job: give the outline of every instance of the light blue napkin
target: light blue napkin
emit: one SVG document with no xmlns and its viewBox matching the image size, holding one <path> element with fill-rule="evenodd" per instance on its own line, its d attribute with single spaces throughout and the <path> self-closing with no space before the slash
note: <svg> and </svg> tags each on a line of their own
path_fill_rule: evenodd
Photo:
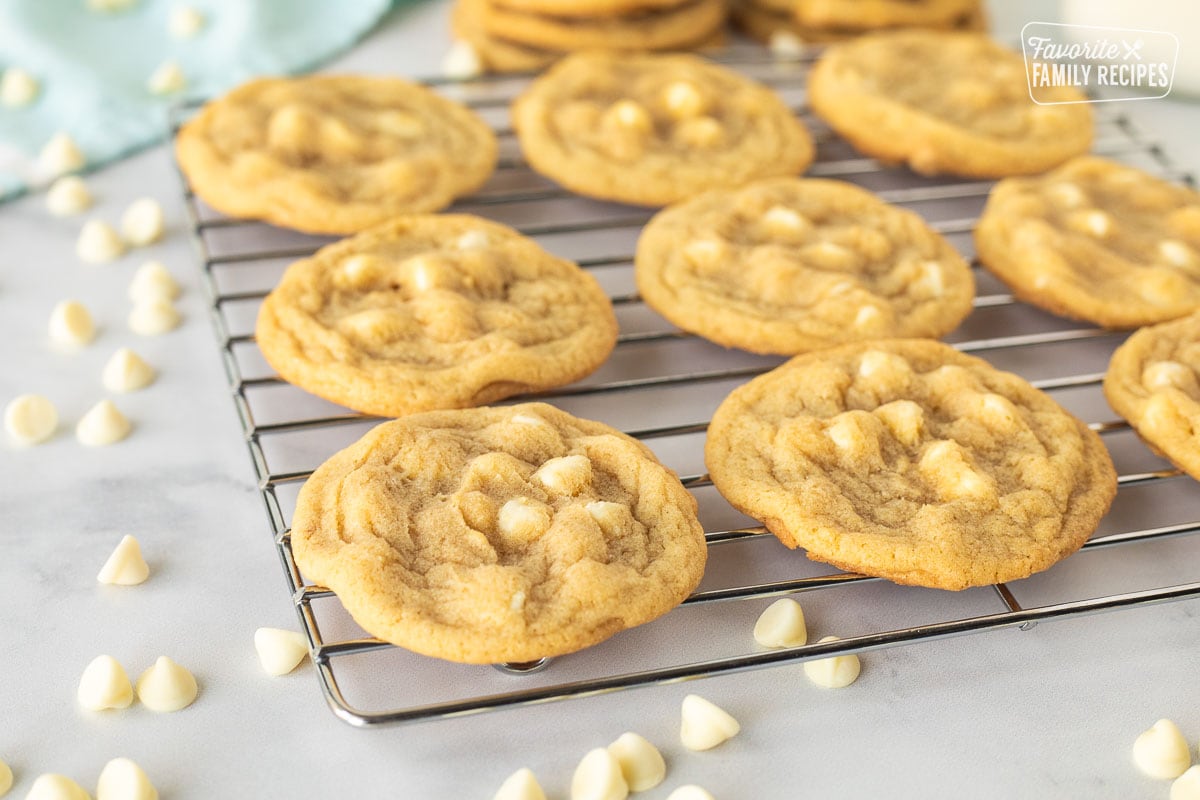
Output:
<svg viewBox="0 0 1200 800">
<path fill-rule="evenodd" d="M 206 97 L 221 93 L 254 76 L 307 71 L 351 45 L 375 25 L 393 3 L 387 0 L 135 0 L 127 9 L 109 12 L 89 11 L 87 0 L 0 0 L 0 71 L 14 65 L 34 75 L 41 87 L 35 103 L 18 109 L 0 105 L 0 202 L 21 193 L 38 180 L 35 159 L 42 146 L 58 131 L 69 133 L 84 154 L 89 170 L 163 138 L 167 130 L 167 109 L 185 96 Z M 146 87 L 151 74 L 164 62 L 177 61 L 188 82 L 183 93 L 167 97 L 157 96 Z M 167 30 L 172 10 L 185 4 L 201 12 L 206 23 L 193 38 L 173 38 Z"/>
</svg>

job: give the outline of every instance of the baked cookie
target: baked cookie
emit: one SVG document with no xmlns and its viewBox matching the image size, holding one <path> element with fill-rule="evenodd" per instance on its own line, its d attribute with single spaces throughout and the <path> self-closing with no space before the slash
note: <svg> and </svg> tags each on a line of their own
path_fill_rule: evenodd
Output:
<svg viewBox="0 0 1200 800">
<path fill-rule="evenodd" d="M 294 557 L 305 577 L 333 590 L 356 621 L 374 636 L 419 653 L 464 663 L 526 662 L 576 651 L 662 615 L 683 601 L 702 579 L 707 548 L 694 498 L 643 444 L 601 423 L 579 419 L 543 403 L 506 407 L 430 412 L 384 423 L 319 467 L 301 489 L 290 535 Z"/>
<path fill-rule="evenodd" d="M 999 177 L 1042 172 L 1086 151 L 1093 141 L 1092 113 L 1083 96 L 1069 86 L 1039 90 L 1039 101 L 1066 104 L 1040 105 L 1030 99 L 1023 58 L 981 34 L 917 30 L 870 35 L 828 48 L 809 74 L 808 89 L 812 109 L 859 150 L 886 163 L 904 163 L 920 174 L 947 173 L 969 177 Z"/>
<path fill-rule="evenodd" d="M 1039 177 L 1002 180 L 993 189 L 975 231 L 976 248 L 982 264 L 1011 287 L 1015 296 L 1060 315 L 1091 321 L 1109 328 L 1129 328 L 1180 317 L 1200 308 L 1200 193 L 1106 159 L 1083 156 Z"/>
<path fill-rule="evenodd" d="M 643 13 L 676 8 L 693 0 L 486 0 L 496 7 L 525 13 L 568 18 L 572 17 L 597 18 Z"/>
<path fill-rule="evenodd" d="M 794 0 L 735 0 L 730 8 L 730 19 L 742 30 L 755 39 L 767 42 L 780 33 L 789 33 L 804 42 L 821 43 L 840 41 L 861 35 L 868 30 L 877 30 L 898 27 L 916 27 L 941 30 L 982 31 L 987 29 L 986 16 L 981 6 L 975 1 L 975 10 L 965 13 L 946 22 L 934 22 L 918 25 L 882 25 L 872 29 L 866 29 L 857 25 L 820 27 L 803 24 L 796 19 Z"/>
<path fill-rule="evenodd" d="M 353 234 L 403 213 L 439 210 L 483 184 L 493 171 L 497 160 L 497 140 L 488 126 L 471 111 L 421 86 L 397 78 L 317 75 L 298 78 L 267 78 L 251 81 L 210 103 L 180 129 L 176 142 L 177 158 L 193 189 L 210 206 L 230 216 L 253 218 L 311 233 Z"/>
<path fill-rule="evenodd" d="M 915 213 L 887 204 L 869 192 L 846 182 L 820 179 L 771 178 L 731 190 L 715 190 L 670 207 L 656 215 L 643 230 L 636 249 L 635 276 L 642 299 L 675 325 L 722 345 L 763 353 L 794 354 L 851 341 L 887 337 L 938 337 L 954 329 L 972 309 L 974 285 L 970 267 L 956 251 Z"/>
<path fill-rule="evenodd" d="M 811 559 L 900 583 L 954 590 L 1018 579 L 1044 569 L 1080 548 L 1106 512 L 1117 488 L 1112 460 L 1097 434 L 1022 379 L 933 340 L 882 340 L 843 346 L 800 356 L 735 390 L 718 408 L 707 433 L 706 462 L 715 486 L 733 506 L 758 519 L 788 547 L 804 547 Z"/>
<path fill-rule="evenodd" d="M 814 148 L 806 129 L 773 91 L 712 62 L 690 55 L 644 55 L 591 52 L 571 55 L 539 78 L 513 103 L 513 119 L 525 157 L 534 169 L 579 194 L 642 205 L 664 205 L 713 188 L 736 186 L 760 177 L 800 173 L 812 160 Z"/>
<path fill-rule="evenodd" d="M 1128 338 L 1113 354 L 1103 384 L 1105 396 L 1114 410 L 1130 423 L 1142 438 L 1179 468 L 1200 481 L 1200 381 L 1200 312 L 1189 316 L 1141 329 Z"/>
<path fill-rule="evenodd" d="M 805 26 L 819 29 L 874 30 L 886 28 L 937 28 L 942 29 L 954 27 L 964 18 L 979 10 L 981 0 L 792 0 L 791 4 L 796 21 Z"/>
<path fill-rule="evenodd" d="M 726 16 L 725 0 L 690 0 L 683 5 L 619 16 L 581 17 L 524 13 L 489 2 L 480 4 L 480 25 L 490 35 L 529 46 L 558 50 L 606 49 L 639 51 L 684 48 L 711 35 L 723 26 Z"/>
<path fill-rule="evenodd" d="M 491 72 L 535 72 L 543 69 L 564 55 L 561 51 L 531 47 L 489 35 L 481 24 L 481 9 L 488 0 L 456 0 L 451 11 L 451 28 L 455 37 L 469 43 L 479 56 L 485 69 Z"/>
<path fill-rule="evenodd" d="M 310 257 L 292 264 L 259 309 L 255 337 L 264 357 L 283 379 L 319 396 L 364 413 L 391 417 L 426 410 L 480 405 L 520 393 L 562 385 L 587 375 L 603 362 L 616 343 L 617 327 L 611 304 L 595 279 L 572 263 L 548 254 L 532 241 L 502 225 L 466 215 L 405 216 L 322 249 Z"/>
</svg>

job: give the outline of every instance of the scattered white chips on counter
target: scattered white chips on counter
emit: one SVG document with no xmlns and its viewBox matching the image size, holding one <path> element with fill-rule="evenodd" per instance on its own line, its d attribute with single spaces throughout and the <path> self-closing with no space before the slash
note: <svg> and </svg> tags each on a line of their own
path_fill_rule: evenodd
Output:
<svg viewBox="0 0 1200 800">
<path fill-rule="evenodd" d="M 129 298 L 136 304 L 154 300 L 165 300 L 170 301 L 177 298 L 180 291 L 179 286 L 165 266 L 159 261 L 148 261 L 139 267 L 130 283 L 128 291 Z"/>
<path fill-rule="evenodd" d="M 309 652 L 307 638 L 300 632 L 276 628 L 262 627 L 255 630 L 254 643 L 262 668 L 270 675 L 277 676 L 287 674 L 297 667 Z"/>
<path fill-rule="evenodd" d="M 154 381 L 157 375 L 156 370 L 148 364 L 133 350 L 123 347 L 114 352 L 105 365 L 102 372 L 102 383 L 107 390 L 116 393 L 127 393 L 146 387 Z"/>
<path fill-rule="evenodd" d="M 178 311 L 169 301 L 159 298 L 154 298 L 136 302 L 128 318 L 128 326 L 133 332 L 143 336 L 155 336 L 171 331 L 179 325 L 181 317 Z"/>
<path fill-rule="evenodd" d="M 59 301 L 53 309 L 48 324 L 48 333 L 51 341 L 56 345 L 70 349 L 78 349 L 90 343 L 95 337 L 95 325 L 88 309 L 80 302 L 73 300 Z"/>
<path fill-rule="evenodd" d="M 129 421 L 110 400 L 105 399 L 97 403 L 77 423 L 75 431 L 77 440 L 85 446 L 105 446 L 124 439 L 133 427 Z"/>
<path fill-rule="evenodd" d="M 37 80 L 27 71 L 19 67 L 12 66 L 5 69 L 0 77 L 0 105 L 12 108 L 24 107 L 32 104 L 39 94 L 40 86 Z"/>
<path fill-rule="evenodd" d="M 1149 729 L 1140 734 L 1135 741 L 1132 750 L 1132 756 L 1135 766 L 1146 775 L 1152 778 L 1164 780 L 1177 778 L 1185 772 L 1191 764 L 1191 755 L 1189 746 L 1182 733 L 1175 723 L 1168 719 L 1160 719 Z"/>
<path fill-rule="evenodd" d="M 681 715 L 681 743 L 690 750 L 707 750 L 717 746 L 736 735 L 741 730 L 738 721 L 727 712 L 704 698 L 690 693 L 682 700 Z"/>
<path fill-rule="evenodd" d="M 138 540 L 133 535 L 124 535 L 102 567 L 96 578 L 101 583 L 116 585 L 136 585 L 145 581 L 149 575 L 149 568 L 143 557 Z"/>
<path fill-rule="evenodd" d="M 59 131 L 44 144 L 39 153 L 37 161 L 37 169 L 41 179 L 49 181 L 80 169 L 85 165 L 86 159 L 76 143 L 68 134 Z"/>
<path fill-rule="evenodd" d="M 159 65 L 151 74 L 147 80 L 147 90 L 156 95 L 168 95 L 178 93 L 187 87 L 187 79 L 178 63 L 174 61 L 166 61 Z"/>
<path fill-rule="evenodd" d="M 194 677 L 187 669 L 165 656 L 160 656 L 152 666 L 142 673 L 137 682 L 136 687 L 138 698 L 147 707 L 156 712 L 171 712 L 183 709 L 192 704 L 198 695 L 198 686 Z"/>
<path fill-rule="evenodd" d="M 90 796 L 85 789 L 69 777 L 59 774 L 47 773 L 38 776 L 24 800 L 90 800 Z"/>
<path fill-rule="evenodd" d="M 195 8 L 188 5 L 177 5 L 171 10 L 168 20 L 168 31 L 171 36 L 177 39 L 189 39 L 194 37 L 204 28 L 206 21 L 204 15 Z"/>
<path fill-rule="evenodd" d="M 715 800 L 714 796 L 706 790 L 698 785 L 691 784 L 678 787 L 667 796 L 666 800 Z"/>
<path fill-rule="evenodd" d="M 127 708 L 133 701 L 133 688 L 123 666 L 112 657 L 107 655 L 99 655 L 89 663 L 82 674 L 77 691 L 77 698 L 80 705 L 86 709 L 96 711 Z"/>
<path fill-rule="evenodd" d="M 4 416 L 4 426 L 9 435 L 20 444 L 31 445 L 39 443 L 51 437 L 58 427 L 58 413 L 52 402 L 44 396 L 35 394 L 23 394 L 10 401 L 6 406 Z"/>
<path fill-rule="evenodd" d="M 665 761 L 659 750 L 650 742 L 639 734 L 627 731 L 607 747 L 616 759 L 629 790 L 633 792 L 643 791 L 657 786 L 664 780 L 666 773 Z"/>
<path fill-rule="evenodd" d="M 527 768 L 521 768 L 504 780 L 492 800 L 546 800 L 546 796 L 532 771 Z"/>
<path fill-rule="evenodd" d="M 158 800 L 158 792 L 143 769 L 131 759 L 121 757 L 110 760 L 103 768 L 98 779 L 96 793 L 96 800 Z"/>
<path fill-rule="evenodd" d="M 804 55 L 806 47 L 805 42 L 795 34 L 789 31 L 781 30 L 772 33 L 768 41 L 768 48 L 772 56 L 778 61 L 791 61 L 800 60 Z"/>
<path fill-rule="evenodd" d="M 83 261 L 87 263 L 105 263 L 113 261 L 123 255 L 126 249 L 125 244 L 112 226 L 106 222 L 97 219 L 93 219 L 86 222 L 81 229 L 76 246 L 76 254 Z"/>
<path fill-rule="evenodd" d="M 620 766 L 615 756 L 607 748 L 594 748 L 583 757 L 573 774 L 570 792 L 570 800 L 623 800 L 630 794 Z"/>
<path fill-rule="evenodd" d="M 1200 766 L 1191 766 L 1172 783 L 1168 800 L 1200 800 Z"/>
<path fill-rule="evenodd" d="M 127 207 L 121 218 L 121 231 L 126 243 L 135 246 L 145 246 L 161 239 L 165 229 L 165 219 L 162 207 L 154 198 L 144 197 L 136 200 Z"/>
<path fill-rule="evenodd" d="M 846 654 L 805 662 L 803 666 L 806 675 L 811 682 L 825 688 L 843 688 L 854 682 L 859 676 L 861 669 L 860 660 L 856 654 Z M 824 636 L 818 643 L 837 641 L 839 637 L 833 636 Z"/>
<path fill-rule="evenodd" d="M 476 48 L 465 40 L 455 40 L 442 59 L 441 68 L 443 76 L 453 79 L 464 80 L 480 77 L 484 70 L 482 60 Z"/>
<path fill-rule="evenodd" d="M 6 794 L 13 785 L 13 772 L 6 762 L 0 759 L 0 796 Z"/>
<path fill-rule="evenodd" d="M 763 647 L 778 648 L 804 645 L 807 641 L 807 631 L 803 610 L 798 602 L 790 598 L 783 598 L 774 602 L 764 610 L 757 620 L 753 630 L 754 639 Z"/>
<path fill-rule="evenodd" d="M 57 178 L 47 191 L 45 200 L 46 208 L 52 215 L 65 217 L 77 214 L 91 207 L 93 203 L 93 198 L 83 179 L 73 174 Z"/>
</svg>

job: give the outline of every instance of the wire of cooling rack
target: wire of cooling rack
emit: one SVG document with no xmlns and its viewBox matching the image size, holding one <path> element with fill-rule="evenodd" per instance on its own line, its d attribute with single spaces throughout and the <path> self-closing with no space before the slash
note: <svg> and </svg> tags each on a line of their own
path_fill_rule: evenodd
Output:
<svg viewBox="0 0 1200 800">
<path fill-rule="evenodd" d="M 253 335 L 233 319 L 232 308 L 254 307 L 271 286 L 231 287 L 225 279 L 231 272 L 310 255 L 320 243 L 304 236 L 279 244 L 279 230 L 251 221 L 224 218 L 204 206 L 179 175 L 220 351 L 289 589 L 306 632 L 324 695 L 338 717 L 359 726 L 433 719 L 684 680 L 1011 627 L 1027 629 L 1039 622 L 1200 597 L 1200 580 L 1024 606 L 1006 583 L 993 586 L 995 610 L 980 613 L 972 609 L 933 622 L 888 627 L 840 639 L 769 651 L 755 649 L 628 670 L 617 669 L 583 678 L 553 679 L 553 669 L 539 673 L 536 686 L 495 690 L 488 680 L 466 686 L 457 696 L 379 703 L 380 708 L 364 708 L 348 699 L 341 675 L 346 660 L 393 650 L 393 646 L 367 636 L 326 634 L 314 604 L 333 596 L 327 589 L 306 583 L 291 555 L 288 514 L 280 490 L 304 482 L 312 469 L 285 469 L 274 464 L 268 449 L 274 437 L 309 435 L 346 426 L 370 424 L 373 418 L 347 411 L 298 412 L 282 419 L 263 419 L 254 392 L 285 385 L 273 374 L 248 374 L 246 350 L 254 350 Z M 461 83 L 434 80 L 428 83 L 481 112 L 495 112 L 494 127 L 507 148 L 495 179 L 479 193 L 456 204 L 485 216 L 534 204 L 566 201 L 571 195 L 531 174 L 517 153 L 504 111 L 526 79 L 505 75 Z M 589 396 L 607 398 L 666 387 L 703 393 L 724 392 L 722 385 L 759 375 L 777 364 L 758 361 L 747 364 L 717 364 L 677 373 L 620 375 L 539 394 L 537 399 L 553 403 Z M 808 593 L 878 582 L 873 578 L 830 570 L 780 579 L 735 581 L 733 585 L 698 590 L 682 604 L 682 609 Z M 514 225 L 526 235 L 568 242 L 581 235 L 639 229 L 650 213 L 606 204 L 590 204 L 582 217 L 560 221 L 523 221 Z M 808 113 L 801 96 L 808 63 L 772 61 L 760 48 L 736 47 L 719 55 L 717 59 L 778 89 L 802 117 Z M 1101 340 L 1113 333 L 1089 326 L 1072 325 L 1049 330 L 1005 331 L 951 342 L 962 351 L 994 356 L 1006 350 Z M 1126 118 L 1103 107 L 1096 114 L 1105 131 L 1094 152 L 1118 158 L 1143 157 L 1159 175 L 1193 184 L 1192 177 L 1177 174 L 1160 148 L 1143 137 Z M 931 180 L 900 175 L 900 184 L 873 189 L 888 202 L 912 207 L 935 201 L 982 201 L 992 185 L 986 181 Z M 815 131 L 820 155 L 807 174 L 864 182 L 889 170 L 844 148 L 818 121 L 806 117 Z M 1200 533 L 1200 519 L 1098 534 L 1084 545 L 1084 551 L 1132 546 Z M 760 525 L 706 529 L 711 563 L 721 557 L 721 548 L 770 536 Z M 626 427 L 626 432 L 642 440 L 704 435 L 707 419 Z M 1032 381 L 1040 389 L 1098 391 L 1104 372 L 1093 370 L 1040 377 Z M 622 330 L 617 349 L 695 338 L 668 327 L 648 330 Z M 1135 487 L 1187 478 L 1171 467 L 1126 471 L 1118 477 L 1119 493 Z M 572 254 L 583 268 L 631 270 L 632 252 Z M 971 233 L 975 213 L 930 221 L 934 228 L 947 235 Z M 976 312 L 1018 305 L 1009 293 L 999 290 L 976 298 Z M 1123 420 L 1090 421 L 1090 427 L 1105 437 L 1129 431 Z M 610 292 L 617 308 L 638 308 L 642 303 L 634 290 Z M 694 491 L 712 486 L 707 473 L 682 474 L 683 485 Z M 175 130 L 195 110 L 195 105 L 176 108 L 171 122 Z M 213 247 L 217 236 L 239 234 L 234 246 Z"/>
</svg>

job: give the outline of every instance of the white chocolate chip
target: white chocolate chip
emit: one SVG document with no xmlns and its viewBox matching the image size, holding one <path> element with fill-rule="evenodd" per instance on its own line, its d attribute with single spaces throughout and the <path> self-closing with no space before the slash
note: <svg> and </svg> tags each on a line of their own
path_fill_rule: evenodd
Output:
<svg viewBox="0 0 1200 800">
<path fill-rule="evenodd" d="M 13 784 L 13 774 L 11 768 L 0 758 L 0 796 L 2 796 L 10 790 Z"/>
<path fill-rule="evenodd" d="M 1158 249 L 1159 255 L 1169 264 L 1176 267 L 1184 268 L 1196 266 L 1198 258 L 1196 252 L 1186 243 L 1178 240 L 1166 239 L 1159 242 Z"/>
<path fill-rule="evenodd" d="M 545 794 L 532 771 L 527 768 L 521 768 L 509 776 L 501 785 L 492 800 L 546 800 Z"/>
<path fill-rule="evenodd" d="M 85 789 L 76 782 L 68 777 L 60 774 L 48 773 L 38 776 L 24 800 L 90 800 L 90 797 Z"/>
<path fill-rule="evenodd" d="M 456 241 L 456 247 L 461 250 L 469 250 L 482 249 L 487 247 L 492 243 L 487 233 L 477 230 L 471 230 L 462 234 Z"/>
<path fill-rule="evenodd" d="M 546 488 L 561 495 L 574 495 L 590 484 L 592 477 L 592 462 L 584 455 L 571 455 L 551 459 L 542 464 L 532 477 Z"/>
<path fill-rule="evenodd" d="M 198 687 L 194 676 L 185 668 L 165 656 L 160 656 L 154 664 L 139 677 L 136 687 L 139 700 L 151 710 L 159 712 L 170 712 L 182 709 L 190 705 L 195 699 L 198 693 Z"/>
<path fill-rule="evenodd" d="M 44 396 L 32 394 L 25 394 L 17 397 L 8 403 L 5 409 L 4 422 L 5 428 L 9 435 L 20 444 L 31 445 L 39 443 L 49 438 L 58 427 L 58 413 L 52 402 Z"/>
<path fill-rule="evenodd" d="M 980 397 L 979 413 L 985 424 L 994 429 L 1002 431 L 1011 431 L 1022 427 L 1022 421 L 1019 410 L 1011 401 L 1000 395 L 992 393 L 985 393 Z"/>
<path fill-rule="evenodd" d="M 924 291 L 928 295 L 934 297 L 941 297 L 945 292 L 945 284 L 944 271 L 941 265 L 935 261 L 926 261 L 922 266 L 921 276 L 914 283 L 914 287 Z"/>
<path fill-rule="evenodd" d="M 725 129 L 718 120 L 710 116 L 699 116 L 681 121 L 675 129 L 673 137 L 685 146 L 704 149 L 713 147 L 722 142 L 725 136 Z"/>
<path fill-rule="evenodd" d="M 570 794 L 571 800 L 623 800 L 629 795 L 629 789 L 625 781 L 619 764 L 611 752 L 604 748 L 595 748 L 586 754 L 576 768 L 572 778 Z"/>
<path fill-rule="evenodd" d="M 898 441 L 909 447 L 914 447 L 920 442 L 924 426 L 924 412 L 920 405 L 910 400 L 897 400 L 877 407 L 873 413 L 881 419 Z"/>
<path fill-rule="evenodd" d="M 85 669 L 81 677 L 77 692 L 78 703 L 86 709 L 95 711 L 127 708 L 133 701 L 133 689 L 124 668 L 112 656 L 102 655 L 92 660 Z"/>
<path fill-rule="evenodd" d="M 290 630 L 266 627 L 260 627 L 254 633 L 254 644 L 261 665 L 268 674 L 278 676 L 291 673 L 309 653 L 308 642 L 302 633 Z"/>
<path fill-rule="evenodd" d="M 27 71 L 18 67 L 8 67 L 0 77 L 0 105 L 13 108 L 22 107 L 32 104 L 39 94 L 40 87 L 38 81 Z"/>
<path fill-rule="evenodd" d="M 1191 764 L 1191 756 L 1189 746 L 1176 724 L 1168 719 L 1160 719 L 1150 728 L 1137 737 L 1132 748 L 1132 756 L 1135 766 L 1146 775 L 1152 778 L 1164 780 L 1177 778 L 1185 772 Z"/>
<path fill-rule="evenodd" d="M 137 304 L 152 300 L 160 300 L 171 301 L 177 298 L 180 292 L 179 286 L 165 266 L 159 261 L 147 261 L 137 269 L 129 285 L 128 296 L 133 303 Z"/>
<path fill-rule="evenodd" d="M 740 724 L 729 713 L 707 700 L 697 695 L 689 694 L 683 699 L 681 711 L 681 743 L 690 750 L 707 750 L 717 746 L 740 732 Z"/>
<path fill-rule="evenodd" d="M 419 256 L 408 259 L 407 265 L 413 288 L 418 292 L 426 292 L 439 286 L 440 271 L 435 263 L 429 259 Z"/>
<path fill-rule="evenodd" d="M 550 526 L 551 521 L 549 511 L 544 505 L 528 498 L 518 497 L 507 501 L 500 509 L 497 521 L 499 531 L 506 536 L 516 539 L 530 541 L 540 537 Z"/>
<path fill-rule="evenodd" d="M 729 250 L 723 241 L 715 239 L 694 239 L 683 246 L 683 255 L 694 264 L 701 267 L 710 267 L 717 263 Z"/>
<path fill-rule="evenodd" d="M 666 800 L 715 800 L 714 796 L 706 790 L 699 786 L 694 784 L 686 784 L 675 789 L 667 796 Z"/>
<path fill-rule="evenodd" d="M 156 379 L 156 371 L 130 348 L 119 348 L 107 361 L 102 372 L 102 384 L 108 391 L 116 393 L 127 393 L 146 387 Z"/>
<path fill-rule="evenodd" d="M 162 238 L 165 228 L 164 213 L 160 204 L 154 198 L 144 197 L 132 202 L 124 212 L 121 219 L 121 231 L 126 242 L 134 246 L 144 246 L 155 242 Z"/>
<path fill-rule="evenodd" d="M 464 40 L 458 40 L 453 42 L 451 46 L 443 57 L 441 64 L 441 72 L 446 77 L 458 80 L 466 80 L 476 78 L 484 73 L 484 65 L 480 54 L 472 44 Z"/>
<path fill-rule="evenodd" d="M 512 417 L 510 421 L 518 424 L 539 426 L 547 423 L 541 418 L 536 416 L 524 414 L 517 414 Z"/>
<path fill-rule="evenodd" d="M 997 496 L 991 478 L 981 474 L 972 467 L 969 454 L 959 443 L 948 440 L 939 440 L 928 444 L 918 463 L 919 470 L 928 482 L 936 487 L 944 498 L 951 500 L 963 498 L 994 501 Z"/>
<path fill-rule="evenodd" d="M 194 37 L 204 28 L 206 21 L 204 15 L 193 7 L 186 5 L 179 5 L 172 9 L 168 18 L 168 32 L 175 39 L 189 39 Z"/>
<path fill-rule="evenodd" d="M 87 9 L 96 12 L 112 13 L 126 10 L 134 5 L 137 0 L 86 0 Z"/>
<path fill-rule="evenodd" d="M 764 647 L 775 648 L 791 647 L 803 645 L 807 642 L 806 624 L 802 608 L 798 602 L 791 598 L 782 598 L 774 602 L 761 613 L 754 626 L 753 633 L 755 640 Z"/>
<path fill-rule="evenodd" d="M 110 760 L 103 768 L 97 781 L 96 800 L 158 800 L 158 792 L 143 769 L 131 759 L 121 757 Z"/>
<path fill-rule="evenodd" d="M 1104 238 L 1111 233 L 1113 226 L 1112 218 L 1104 211 L 1097 209 L 1090 209 L 1075 212 L 1067 218 L 1068 224 L 1074 229 L 1079 232 L 1088 234 L 1098 238 Z"/>
<path fill-rule="evenodd" d="M 626 523 L 632 518 L 629 509 L 622 504 L 609 501 L 590 501 L 585 506 L 585 510 L 607 535 L 614 535 L 625 529 Z"/>
<path fill-rule="evenodd" d="M 74 141 L 68 134 L 61 132 L 51 137 L 44 145 L 39 153 L 37 163 L 38 171 L 41 177 L 46 180 L 52 180 L 66 174 L 77 171 L 85 165 L 86 159 Z"/>
<path fill-rule="evenodd" d="M 75 300 L 64 300 L 55 305 L 49 320 L 48 329 L 50 340 L 56 345 L 70 349 L 77 349 L 91 342 L 95 336 L 95 326 L 90 313 L 85 306 Z"/>
<path fill-rule="evenodd" d="M 83 261 L 87 263 L 104 263 L 113 261 L 125 253 L 125 245 L 113 227 L 104 221 L 94 219 L 87 222 L 82 227 L 76 246 L 76 254 Z"/>
<path fill-rule="evenodd" d="M 86 412 L 76 425 L 76 439 L 85 446 L 105 446 L 124 439 L 131 430 L 131 423 L 110 400 L 105 399 L 99 402 Z"/>
<path fill-rule="evenodd" d="M 1143 370 L 1141 378 L 1143 386 L 1150 391 L 1160 391 L 1171 388 L 1176 388 L 1193 395 L 1200 395 L 1200 385 L 1198 385 L 1196 375 L 1190 367 L 1175 361 L 1156 361 L 1148 364 Z"/>
<path fill-rule="evenodd" d="M 83 179 L 77 176 L 69 175 L 57 179 L 47 190 L 45 202 L 47 210 L 55 216 L 69 216 L 80 213 L 93 205 L 93 198 Z"/>
<path fill-rule="evenodd" d="M 912 370 L 905 359 L 895 354 L 877 350 L 867 350 L 860 358 L 858 370 L 858 376 L 868 382 L 876 383 L 880 382 L 889 383 L 894 383 L 907 380 L 912 374 Z M 862 310 L 873 308 L 868 306 Z"/>
<path fill-rule="evenodd" d="M 133 535 L 124 535 L 97 575 L 97 580 L 102 583 L 114 585 L 137 585 L 143 583 L 149 575 L 149 568 L 142 555 L 139 543 Z"/>
<path fill-rule="evenodd" d="M 1087 202 L 1088 197 L 1080 187 L 1073 183 L 1064 181 L 1051 184 L 1045 190 L 1047 195 L 1057 204 L 1065 208 L 1079 208 Z"/>
<path fill-rule="evenodd" d="M 859 677 L 861 666 L 858 656 L 854 654 L 846 654 L 805 662 L 803 666 L 806 675 L 813 683 L 825 688 L 843 688 L 854 682 Z M 827 636 L 820 639 L 818 643 L 822 643 L 839 640 L 837 636 Z"/>
<path fill-rule="evenodd" d="M 694 84 L 688 81 L 674 81 L 665 87 L 663 91 L 663 100 L 666 107 L 672 116 L 677 119 L 682 119 L 695 117 L 705 112 L 707 104 L 703 95 Z"/>
<path fill-rule="evenodd" d="M 1169 800 L 1200 800 L 1200 766 L 1191 766 L 1172 783 L 1169 795 Z"/>
<path fill-rule="evenodd" d="M 874 306 L 864 306 L 856 313 L 853 325 L 859 329 L 872 329 L 877 328 L 882 321 L 883 316 L 879 309 Z"/>
<path fill-rule="evenodd" d="M 762 222 L 766 229 L 775 235 L 792 238 L 812 228 L 811 223 L 802 215 L 790 208 L 780 205 L 774 205 L 762 216 Z"/>
<path fill-rule="evenodd" d="M 792 32 L 784 30 L 775 30 L 770 36 L 768 42 L 768 48 L 772 56 L 778 61 L 795 61 L 803 58 L 806 46 L 804 41 Z"/>
<path fill-rule="evenodd" d="M 149 299 L 135 304 L 128 318 L 128 326 L 133 332 L 143 336 L 150 336 L 159 335 L 170 331 L 177 327 L 181 319 L 179 312 L 169 301 L 161 299 Z"/>
<path fill-rule="evenodd" d="M 177 62 L 169 60 L 160 64 L 147 79 L 147 89 L 153 94 L 161 96 L 175 94 L 184 90 L 187 85 L 186 76 Z"/>
<path fill-rule="evenodd" d="M 617 762 L 630 792 L 640 792 L 657 786 L 664 780 L 666 773 L 666 764 L 660 752 L 653 744 L 637 733 L 626 732 L 607 747 Z"/>
</svg>

